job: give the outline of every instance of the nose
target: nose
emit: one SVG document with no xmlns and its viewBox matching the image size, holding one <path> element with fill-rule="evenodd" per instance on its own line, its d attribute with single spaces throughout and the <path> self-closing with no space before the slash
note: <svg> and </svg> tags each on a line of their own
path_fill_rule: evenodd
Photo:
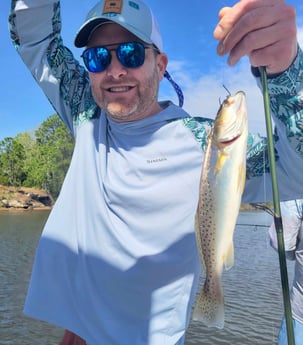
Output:
<svg viewBox="0 0 303 345">
<path fill-rule="evenodd" d="M 112 77 L 116 79 L 118 79 L 127 74 L 127 68 L 123 66 L 117 57 L 115 51 L 112 51 L 111 54 L 111 62 L 107 68 L 106 71 L 107 75 Z"/>
</svg>

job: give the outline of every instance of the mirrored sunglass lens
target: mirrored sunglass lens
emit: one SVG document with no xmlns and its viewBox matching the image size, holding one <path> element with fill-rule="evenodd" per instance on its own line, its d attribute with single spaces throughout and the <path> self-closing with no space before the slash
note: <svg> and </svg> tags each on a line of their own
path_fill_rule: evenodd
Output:
<svg viewBox="0 0 303 345">
<path fill-rule="evenodd" d="M 102 47 L 94 47 L 86 50 L 83 54 L 83 56 L 84 62 L 87 68 L 90 72 L 100 72 L 105 70 L 109 64 L 110 62 L 110 54 L 106 48 Z"/>
<path fill-rule="evenodd" d="M 143 45 L 141 43 L 137 42 L 130 42 L 132 43 L 128 43 L 122 44 L 118 47 L 117 54 L 119 60 L 125 67 L 130 68 L 135 68 L 140 66 L 143 65 L 145 58 L 145 49 Z"/>
</svg>

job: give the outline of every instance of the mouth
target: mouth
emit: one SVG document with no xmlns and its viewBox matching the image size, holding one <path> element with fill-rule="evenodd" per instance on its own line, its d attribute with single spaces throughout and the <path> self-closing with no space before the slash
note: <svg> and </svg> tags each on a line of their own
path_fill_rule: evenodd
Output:
<svg viewBox="0 0 303 345">
<path fill-rule="evenodd" d="M 130 91 L 130 90 L 134 88 L 131 86 L 122 86 L 118 87 L 112 87 L 105 89 L 109 92 L 112 93 L 122 93 Z"/>
</svg>

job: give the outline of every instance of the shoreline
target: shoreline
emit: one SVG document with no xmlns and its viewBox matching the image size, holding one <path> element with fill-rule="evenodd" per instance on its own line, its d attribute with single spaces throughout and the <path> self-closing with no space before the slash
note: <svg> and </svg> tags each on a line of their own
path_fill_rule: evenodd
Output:
<svg viewBox="0 0 303 345">
<path fill-rule="evenodd" d="M 44 209 L 49 210 L 53 207 L 54 201 L 51 195 L 44 190 L 38 189 L 37 188 L 23 187 L 8 186 L 0 185 L 0 210 L 5 212 L 11 210 L 25 211 L 34 210 L 40 210 Z"/>
<path fill-rule="evenodd" d="M 23 208 L 5 207 L 0 207 L 0 213 L 3 212 L 21 212 L 19 213 L 26 212 L 44 211 L 51 211 L 52 209 L 52 207 L 33 207 Z"/>
</svg>

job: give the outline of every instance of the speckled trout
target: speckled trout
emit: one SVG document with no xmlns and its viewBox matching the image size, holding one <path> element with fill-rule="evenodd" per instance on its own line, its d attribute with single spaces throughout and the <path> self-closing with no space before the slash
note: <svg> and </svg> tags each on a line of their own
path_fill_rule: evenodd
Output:
<svg viewBox="0 0 303 345">
<path fill-rule="evenodd" d="M 201 175 L 199 200 L 196 218 L 196 238 L 202 264 L 206 273 L 204 285 L 197 298 L 192 319 L 202 321 L 210 327 L 224 328 L 224 296 L 221 279 L 223 268 L 230 269 L 234 263 L 234 256 L 233 235 L 240 207 L 242 195 L 245 183 L 246 171 L 246 155 L 248 128 L 248 124 L 245 95 L 243 91 L 239 91 L 233 96 L 228 96 L 221 105 L 209 134 Z"/>
</svg>

